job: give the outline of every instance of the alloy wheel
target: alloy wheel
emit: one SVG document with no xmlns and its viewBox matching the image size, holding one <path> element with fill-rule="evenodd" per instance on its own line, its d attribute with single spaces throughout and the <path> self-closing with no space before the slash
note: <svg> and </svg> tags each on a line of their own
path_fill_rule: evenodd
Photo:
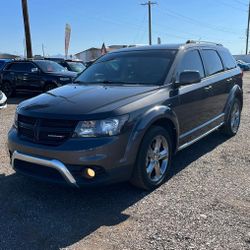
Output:
<svg viewBox="0 0 250 250">
<path fill-rule="evenodd" d="M 164 176 L 166 172 L 168 166 L 169 156 L 169 146 L 167 141 L 165 137 L 161 135 L 159 135 L 154 138 L 149 146 L 147 153 L 146 162 L 146 170 L 148 177 L 150 181 L 155 183 L 160 181 Z"/>
</svg>

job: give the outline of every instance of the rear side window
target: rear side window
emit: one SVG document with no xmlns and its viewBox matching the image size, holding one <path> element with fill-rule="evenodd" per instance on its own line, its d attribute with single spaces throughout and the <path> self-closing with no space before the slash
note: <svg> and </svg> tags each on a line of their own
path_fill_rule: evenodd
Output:
<svg viewBox="0 0 250 250">
<path fill-rule="evenodd" d="M 178 70 L 180 75 L 181 72 L 188 71 L 199 71 L 201 78 L 204 78 L 204 69 L 199 52 L 196 50 L 192 50 L 194 51 L 188 51 L 184 56 L 181 62 L 179 70 Z"/>
<path fill-rule="evenodd" d="M 227 70 L 229 70 L 235 68 L 236 68 L 236 62 L 232 55 L 227 51 L 221 50 L 223 51 L 219 51 L 219 53 L 222 59 L 224 65 Z"/>
<path fill-rule="evenodd" d="M 224 69 L 220 58 L 218 54 L 215 50 L 203 50 L 202 53 L 204 61 L 207 71 L 207 73 L 209 76 L 223 71 Z"/>
<path fill-rule="evenodd" d="M 31 69 L 36 67 L 31 63 L 14 63 L 10 65 L 5 69 L 18 72 L 31 72 Z"/>
<path fill-rule="evenodd" d="M 9 65 L 6 67 L 6 70 L 17 71 L 21 71 L 21 65 L 18 63 L 13 63 Z"/>
</svg>

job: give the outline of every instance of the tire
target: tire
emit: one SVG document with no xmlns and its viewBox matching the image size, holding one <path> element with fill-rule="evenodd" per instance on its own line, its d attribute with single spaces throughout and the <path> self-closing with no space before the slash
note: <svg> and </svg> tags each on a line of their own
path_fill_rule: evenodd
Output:
<svg viewBox="0 0 250 250">
<path fill-rule="evenodd" d="M 2 91 L 6 96 L 8 98 L 14 95 L 15 94 L 15 90 L 11 84 L 10 82 L 6 81 L 7 82 L 3 82 L 2 85 L 2 89 L 1 89 Z"/>
<path fill-rule="evenodd" d="M 49 83 L 47 84 L 46 84 L 44 88 L 44 92 L 50 91 L 51 90 L 57 87 L 57 85 L 53 83 Z"/>
<path fill-rule="evenodd" d="M 240 125 L 241 117 L 241 105 L 242 107 L 240 100 L 237 98 L 235 98 L 230 108 L 229 113 L 225 122 L 225 124 L 222 129 L 223 134 L 224 134 L 231 137 L 236 135 L 238 131 Z"/>
<path fill-rule="evenodd" d="M 172 151 L 172 143 L 171 134 L 166 130 L 162 127 L 158 126 L 153 126 L 149 130 L 144 137 L 140 146 L 135 167 L 130 182 L 134 185 L 142 189 L 148 190 L 152 190 L 158 187 L 163 184 L 169 174 L 171 170 Z M 161 143 L 159 153 L 157 149 L 159 148 L 156 144 L 160 145 L 159 140 Z M 164 151 L 166 158 L 160 159 L 160 155 L 164 156 Z"/>
</svg>

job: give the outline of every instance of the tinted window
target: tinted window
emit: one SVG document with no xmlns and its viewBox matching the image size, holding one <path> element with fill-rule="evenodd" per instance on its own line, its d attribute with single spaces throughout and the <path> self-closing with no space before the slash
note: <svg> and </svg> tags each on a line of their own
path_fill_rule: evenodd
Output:
<svg viewBox="0 0 250 250">
<path fill-rule="evenodd" d="M 227 51 L 225 50 L 221 51 L 219 51 L 219 53 L 223 61 L 224 65 L 227 70 L 232 69 L 236 67 L 236 62 L 232 55 Z"/>
<path fill-rule="evenodd" d="M 14 63 L 8 66 L 7 69 L 8 70 L 19 72 L 31 72 L 31 69 L 37 67 L 31 63 L 25 63 L 19 62 L 21 63 Z"/>
<path fill-rule="evenodd" d="M 21 64 L 20 68 L 21 66 L 21 71 L 24 72 L 31 72 L 31 69 L 37 67 L 31 63 L 21 63 Z"/>
<path fill-rule="evenodd" d="M 57 72 L 63 72 L 67 71 L 64 67 L 53 61 L 45 60 L 43 61 L 36 61 L 36 64 L 40 66 L 39 67 L 46 73 Z"/>
<path fill-rule="evenodd" d="M 89 67 L 78 77 L 76 81 L 87 83 L 105 83 L 114 84 L 118 83 L 131 84 L 162 84 L 166 77 L 174 59 L 177 51 L 175 50 L 147 50 L 143 51 L 118 52 L 105 55 L 99 59 L 93 64 Z"/>
<path fill-rule="evenodd" d="M 8 70 L 15 71 L 20 71 L 21 70 L 21 66 L 20 63 L 14 63 L 10 64 L 6 69 Z"/>
<path fill-rule="evenodd" d="M 190 51 L 185 54 L 180 65 L 179 72 L 180 73 L 186 71 L 199 71 L 200 74 L 203 79 L 204 75 L 204 70 L 200 55 L 198 51 L 196 50 L 192 50 L 194 51 Z"/>
<path fill-rule="evenodd" d="M 218 54 L 215 50 L 203 50 L 202 52 L 208 75 L 212 75 L 220 72 L 224 70 L 221 60 Z"/>
</svg>

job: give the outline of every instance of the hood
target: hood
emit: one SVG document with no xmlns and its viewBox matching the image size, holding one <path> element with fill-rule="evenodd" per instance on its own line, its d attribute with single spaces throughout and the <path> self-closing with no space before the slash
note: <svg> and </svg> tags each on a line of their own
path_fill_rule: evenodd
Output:
<svg viewBox="0 0 250 250">
<path fill-rule="evenodd" d="M 64 71 L 62 72 L 49 72 L 48 74 L 60 77 L 68 77 L 75 78 L 79 75 L 75 72 L 69 71 Z"/>
<path fill-rule="evenodd" d="M 85 85 L 71 84 L 58 88 L 25 101 L 20 104 L 17 112 L 26 115 L 49 118 L 50 117 L 63 119 L 61 118 L 78 119 L 96 117 L 96 116 L 104 118 L 111 115 L 118 108 L 128 104 L 141 98 L 156 92 L 159 86 L 123 86 L 91 85 Z"/>
</svg>

